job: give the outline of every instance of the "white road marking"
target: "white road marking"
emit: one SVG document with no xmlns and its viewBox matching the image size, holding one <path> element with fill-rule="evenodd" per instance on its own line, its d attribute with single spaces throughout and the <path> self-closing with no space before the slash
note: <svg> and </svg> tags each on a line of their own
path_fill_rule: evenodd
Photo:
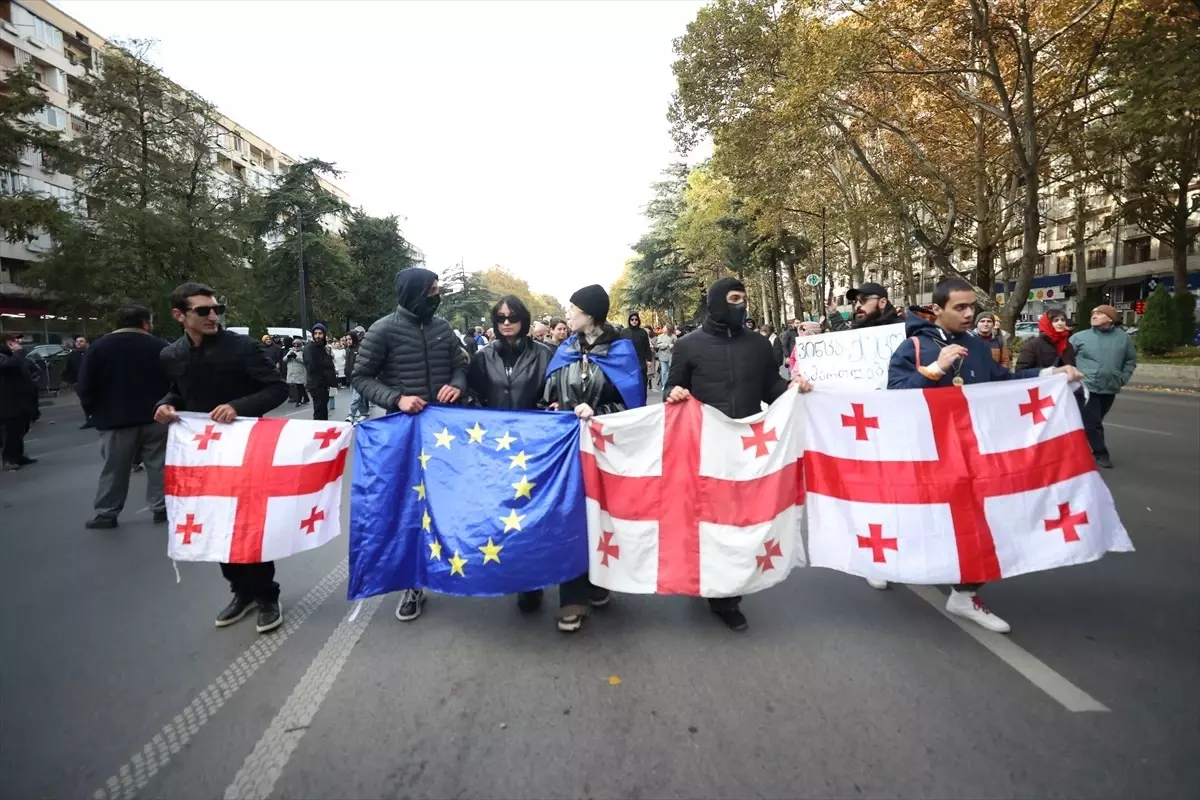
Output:
<svg viewBox="0 0 1200 800">
<path fill-rule="evenodd" d="M 348 577 L 347 561 L 343 561 L 307 593 L 294 608 L 284 608 L 285 625 L 270 634 L 262 635 L 209 685 L 109 778 L 102 787 L 92 793 L 94 800 L 116 798 L 131 800 L 147 785 L 153 776 L 168 765 L 172 757 L 180 751 L 199 730 L 301 625 Z"/>
<path fill-rule="evenodd" d="M 1169 432 L 1168 432 L 1125 425 L 1115 423 L 1107 422 L 1104 427 L 1111 427 L 1145 433 L 1167 436 L 1177 435 Z"/>
<path fill-rule="evenodd" d="M 376 597 L 365 602 L 359 615 L 348 614 L 333 632 L 287 700 L 272 721 L 224 793 L 225 800 L 269 797 L 291 756 L 300 742 L 352 651 L 366 629 L 382 598 Z"/>
<path fill-rule="evenodd" d="M 89 447 L 99 446 L 100 441 L 97 437 L 95 441 L 63 448 L 37 453 L 34 455 L 38 458 L 42 458 Z"/>
<path fill-rule="evenodd" d="M 946 596 L 931 586 L 905 585 L 908 589 L 931 605 L 966 633 L 1052 698 L 1072 712 L 1110 712 L 1108 708 L 1069 681 L 1004 635 L 985 630 L 974 623 L 950 614 L 945 610 Z"/>
</svg>

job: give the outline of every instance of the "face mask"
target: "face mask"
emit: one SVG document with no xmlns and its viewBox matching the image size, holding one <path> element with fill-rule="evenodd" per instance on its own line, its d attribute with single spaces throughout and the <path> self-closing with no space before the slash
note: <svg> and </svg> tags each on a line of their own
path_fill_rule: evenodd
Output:
<svg viewBox="0 0 1200 800">
<path fill-rule="evenodd" d="M 431 296 L 427 296 L 425 300 L 424 311 L 424 316 L 427 318 L 431 318 L 439 307 L 441 299 L 440 294 L 436 294 Z"/>
<path fill-rule="evenodd" d="M 727 322 L 730 328 L 740 328 L 744 326 L 746 317 L 747 307 L 744 302 L 737 304 L 727 304 L 728 311 Z"/>
</svg>

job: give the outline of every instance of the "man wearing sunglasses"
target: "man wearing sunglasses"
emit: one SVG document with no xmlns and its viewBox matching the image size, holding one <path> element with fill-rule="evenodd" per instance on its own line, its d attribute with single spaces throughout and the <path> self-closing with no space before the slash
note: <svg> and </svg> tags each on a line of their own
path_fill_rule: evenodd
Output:
<svg viewBox="0 0 1200 800">
<path fill-rule="evenodd" d="M 854 319 L 848 322 L 838 311 L 837 304 L 831 301 L 827 307 L 830 330 L 839 331 L 857 329 L 903 322 L 887 296 L 887 290 L 879 283 L 864 283 L 861 287 L 849 289 L 845 295 L 848 302 L 854 305 Z"/>
<path fill-rule="evenodd" d="M 185 335 L 162 350 L 160 357 L 171 388 L 155 409 L 154 421 L 165 424 L 177 421 L 177 411 L 205 412 L 215 423 L 228 423 L 239 417 L 261 417 L 287 400 L 287 385 L 258 343 L 248 337 L 223 329 L 219 321 L 226 308 L 217 302 L 213 288 L 197 283 L 184 283 L 172 293 L 173 316 L 183 327 Z M 240 621 L 255 607 L 259 608 L 256 629 L 262 633 L 278 628 L 283 622 L 273 561 L 249 564 L 221 564 L 222 574 L 230 583 L 235 598 L 217 615 L 216 627 L 224 627 Z"/>
</svg>

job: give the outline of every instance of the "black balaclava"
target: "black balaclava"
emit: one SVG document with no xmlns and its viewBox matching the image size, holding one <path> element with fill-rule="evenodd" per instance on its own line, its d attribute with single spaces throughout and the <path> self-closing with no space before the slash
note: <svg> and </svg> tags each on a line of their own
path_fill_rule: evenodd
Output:
<svg viewBox="0 0 1200 800">
<path fill-rule="evenodd" d="M 433 316 L 440 302 L 440 294 L 428 298 L 428 291 L 438 277 L 435 273 L 427 269 L 414 267 L 399 271 L 396 275 L 395 283 L 398 305 L 412 313 L 422 322 L 428 322 Z"/>
<path fill-rule="evenodd" d="M 728 277 L 716 281 L 708 292 L 707 302 L 708 318 L 704 325 L 713 332 L 739 336 L 743 331 L 746 318 L 746 303 L 732 305 L 726 300 L 728 292 L 736 290 L 744 292 L 745 288 L 742 282 L 736 278 Z"/>
</svg>

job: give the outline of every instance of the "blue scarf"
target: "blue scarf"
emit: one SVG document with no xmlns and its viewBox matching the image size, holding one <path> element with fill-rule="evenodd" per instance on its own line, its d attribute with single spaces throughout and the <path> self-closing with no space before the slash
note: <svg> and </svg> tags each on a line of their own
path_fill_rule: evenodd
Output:
<svg viewBox="0 0 1200 800">
<path fill-rule="evenodd" d="M 609 343 L 607 355 L 602 356 L 595 353 L 589 353 L 589 359 L 597 364 L 610 382 L 616 387 L 622 398 L 626 407 L 630 409 L 642 407 L 646 404 L 645 385 L 638 363 L 638 358 L 632 342 L 625 339 L 618 339 Z M 582 353 L 573 346 L 578 336 L 573 335 L 559 346 L 547 368 L 546 377 L 561 368 L 582 360 Z"/>
</svg>

